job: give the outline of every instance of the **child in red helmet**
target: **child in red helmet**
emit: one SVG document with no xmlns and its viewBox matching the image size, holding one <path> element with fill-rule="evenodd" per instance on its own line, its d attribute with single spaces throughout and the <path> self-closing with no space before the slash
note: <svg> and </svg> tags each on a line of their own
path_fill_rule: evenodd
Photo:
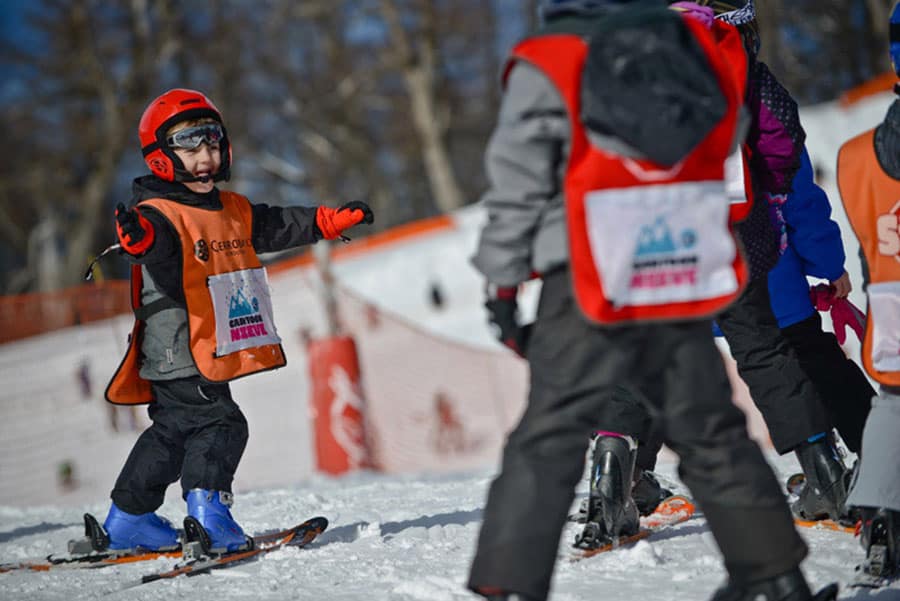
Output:
<svg viewBox="0 0 900 601">
<path fill-rule="evenodd" d="M 217 188 L 216 183 L 230 178 L 231 146 L 220 112 L 206 96 L 194 90 L 173 89 L 152 101 L 140 120 L 139 133 L 143 155 L 152 174 L 134 179 L 132 207 L 117 205 L 116 230 L 124 254 L 131 263 L 132 300 L 136 318 L 128 352 L 105 392 L 108 401 L 118 404 L 148 404 L 152 423 L 135 444 L 111 492 L 112 504 L 104 525 L 111 549 L 162 549 L 178 547 L 178 534 L 169 522 L 153 513 L 162 504 L 167 486 L 180 478 L 189 513 L 207 532 L 211 551 L 233 551 L 249 543 L 230 513 L 232 480 L 248 438 L 247 422 L 231 395 L 228 382 L 242 376 L 281 367 L 286 362 L 275 326 L 265 271 L 257 255 L 340 237 L 344 230 L 361 222 L 372 224 L 374 214 L 366 204 L 355 200 L 335 209 L 324 207 L 275 207 L 252 203 L 242 195 Z"/>
</svg>

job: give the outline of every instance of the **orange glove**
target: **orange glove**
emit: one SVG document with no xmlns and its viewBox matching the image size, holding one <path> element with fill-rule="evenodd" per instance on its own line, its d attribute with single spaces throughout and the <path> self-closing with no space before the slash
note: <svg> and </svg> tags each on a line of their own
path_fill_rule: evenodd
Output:
<svg viewBox="0 0 900 601">
<path fill-rule="evenodd" d="M 115 213 L 117 236 L 123 250 L 132 255 L 137 256 L 141 255 L 153 245 L 155 238 L 155 231 L 151 222 L 141 215 L 137 208 L 126 209 L 123 203 L 118 203 Z"/>
<path fill-rule="evenodd" d="M 333 209 L 323 206 L 318 207 L 316 214 L 316 225 L 324 239 L 332 240 L 341 236 L 342 231 L 361 222 L 372 224 L 374 220 L 374 214 L 368 205 L 361 201 L 351 201 L 341 206 L 337 209 Z"/>
</svg>

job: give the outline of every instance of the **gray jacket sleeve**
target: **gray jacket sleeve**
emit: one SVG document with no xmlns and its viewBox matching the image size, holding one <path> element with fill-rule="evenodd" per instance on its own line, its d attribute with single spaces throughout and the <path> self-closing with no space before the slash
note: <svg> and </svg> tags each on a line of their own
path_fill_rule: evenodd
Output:
<svg viewBox="0 0 900 601">
<path fill-rule="evenodd" d="M 513 66 L 509 75 L 500 110 L 498 122 L 488 145 L 485 160 L 489 188 L 481 200 L 488 214 L 472 264 L 492 283 L 503 286 L 513 286 L 530 279 L 532 271 L 544 272 L 568 259 L 564 209 L 561 191 L 570 134 L 566 107 L 560 95 L 547 77 L 533 65 L 520 61 Z"/>
</svg>

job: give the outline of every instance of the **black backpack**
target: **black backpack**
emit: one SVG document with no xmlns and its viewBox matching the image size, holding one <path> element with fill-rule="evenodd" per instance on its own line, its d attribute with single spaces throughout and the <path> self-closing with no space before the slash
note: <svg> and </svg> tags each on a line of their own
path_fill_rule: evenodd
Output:
<svg viewBox="0 0 900 601">
<path fill-rule="evenodd" d="M 699 43 L 678 14 L 660 1 L 644 1 L 621 5 L 594 19 L 563 19 L 544 28 L 547 33 L 576 33 L 589 38 L 589 50 L 582 76 L 581 95 L 581 120 L 587 128 L 599 134 L 618 138 L 659 165 L 672 166 L 691 152 L 710 132 L 727 113 L 727 103 L 715 73 Z"/>
</svg>

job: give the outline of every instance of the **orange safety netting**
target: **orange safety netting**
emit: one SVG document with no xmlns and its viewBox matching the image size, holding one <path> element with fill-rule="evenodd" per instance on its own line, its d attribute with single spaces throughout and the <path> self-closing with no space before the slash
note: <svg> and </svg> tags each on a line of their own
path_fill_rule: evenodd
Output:
<svg viewBox="0 0 900 601">
<path fill-rule="evenodd" d="M 87 284 L 53 292 L 33 293 L 0 297 L 0 344 L 62 328 L 109 318 L 121 314 L 131 312 L 128 281 L 108 280 L 101 283 Z"/>
</svg>

